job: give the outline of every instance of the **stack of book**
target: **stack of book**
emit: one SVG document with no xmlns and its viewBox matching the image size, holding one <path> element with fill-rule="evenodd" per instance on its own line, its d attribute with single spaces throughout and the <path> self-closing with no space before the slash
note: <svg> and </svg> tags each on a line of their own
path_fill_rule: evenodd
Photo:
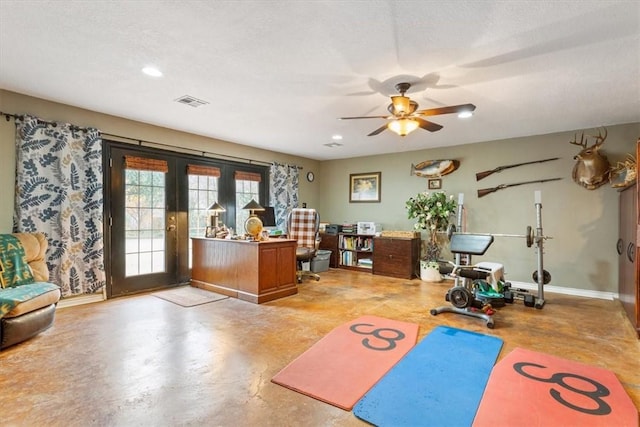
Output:
<svg viewBox="0 0 640 427">
<path fill-rule="evenodd" d="M 343 224 L 342 227 L 342 232 L 345 233 L 356 233 L 357 227 L 357 225 L 355 224 Z"/>
</svg>

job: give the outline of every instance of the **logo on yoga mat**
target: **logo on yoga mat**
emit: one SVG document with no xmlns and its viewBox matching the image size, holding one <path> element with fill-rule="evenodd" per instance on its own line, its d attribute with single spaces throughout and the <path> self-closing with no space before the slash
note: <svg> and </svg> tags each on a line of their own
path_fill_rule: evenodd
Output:
<svg viewBox="0 0 640 427">
<path fill-rule="evenodd" d="M 541 378 L 533 375 L 525 370 L 525 367 L 530 367 L 547 369 L 547 367 L 539 364 L 526 362 L 520 362 L 513 365 L 514 370 L 521 375 L 532 380 L 554 384 L 566 390 L 562 392 L 551 386 L 548 392 L 556 401 L 565 406 L 576 411 L 591 415 L 607 415 L 611 412 L 611 408 L 602 398 L 610 395 L 609 389 L 600 383 L 587 377 L 571 373 L 559 372 L 555 373 L 548 378 Z M 572 392 L 575 400 L 579 394 L 586 397 L 598 407 L 593 409 L 583 407 L 570 402 Z M 566 381 L 567 378 L 581 380 L 579 382 L 588 383 L 593 391 L 575 387 Z"/>
<path fill-rule="evenodd" d="M 547 354 L 520 348 L 516 348 L 497 363 L 491 374 L 473 423 L 473 427 L 496 427 L 496 414 L 500 413 L 500 425 L 523 425 L 523 401 L 526 405 L 527 423 L 531 425 L 550 426 L 575 426 L 588 427 L 619 426 L 638 427 L 638 413 L 634 404 L 614 372 L 603 368 Z"/>
<path fill-rule="evenodd" d="M 372 344 L 370 339 L 366 338 L 362 340 L 363 346 L 371 350 L 384 351 L 393 350 L 396 346 L 396 341 L 401 340 L 405 338 L 405 334 L 401 331 L 391 328 L 377 328 L 370 331 L 369 332 L 357 329 L 362 326 L 367 327 L 374 327 L 374 325 L 365 323 L 351 325 L 350 330 L 355 333 L 363 335 L 371 335 L 376 338 L 377 341 L 383 341 L 387 343 L 383 348 Z M 395 335 L 394 337 L 385 337 L 383 334 L 389 332 Z"/>
</svg>

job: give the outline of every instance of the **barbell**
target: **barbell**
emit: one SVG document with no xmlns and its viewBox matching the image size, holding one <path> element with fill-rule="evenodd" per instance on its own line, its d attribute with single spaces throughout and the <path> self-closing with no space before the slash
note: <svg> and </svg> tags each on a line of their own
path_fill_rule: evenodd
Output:
<svg viewBox="0 0 640 427">
<path fill-rule="evenodd" d="M 535 240 L 534 230 L 531 226 L 527 226 L 525 234 L 513 234 L 491 233 L 479 233 L 457 232 L 455 224 L 449 224 L 447 228 L 446 233 L 448 240 L 451 240 L 452 234 L 465 234 L 484 235 L 496 237 L 503 237 L 524 238 L 526 242 L 526 247 L 531 247 Z M 542 236 L 542 240 L 551 239 L 553 238 L 550 236 Z"/>
</svg>

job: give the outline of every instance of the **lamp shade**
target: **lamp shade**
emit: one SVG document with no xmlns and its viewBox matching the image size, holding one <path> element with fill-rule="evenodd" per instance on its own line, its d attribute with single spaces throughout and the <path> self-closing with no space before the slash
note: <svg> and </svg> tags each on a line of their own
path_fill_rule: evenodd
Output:
<svg viewBox="0 0 640 427">
<path fill-rule="evenodd" d="M 391 96 L 394 112 L 392 113 L 402 115 L 410 113 L 410 98 L 403 96 Z"/>
<path fill-rule="evenodd" d="M 412 119 L 408 119 L 400 119 L 391 121 L 387 126 L 390 130 L 394 132 L 400 136 L 405 136 L 415 130 L 419 127 L 419 123 Z"/>
<path fill-rule="evenodd" d="M 241 209 L 246 210 L 254 211 L 259 210 L 261 211 L 265 209 L 253 199 Z"/>
<path fill-rule="evenodd" d="M 247 204 L 243 208 L 243 210 L 250 210 L 250 216 L 245 222 L 244 226 L 246 233 L 250 235 L 255 240 L 260 240 L 260 234 L 263 229 L 263 224 L 259 217 L 256 216 L 254 212 L 257 210 L 260 211 L 264 211 L 265 209 L 253 199 Z"/>
<path fill-rule="evenodd" d="M 224 212 L 227 210 L 217 202 L 215 202 L 210 206 L 209 206 L 207 210 L 217 212 Z"/>
</svg>

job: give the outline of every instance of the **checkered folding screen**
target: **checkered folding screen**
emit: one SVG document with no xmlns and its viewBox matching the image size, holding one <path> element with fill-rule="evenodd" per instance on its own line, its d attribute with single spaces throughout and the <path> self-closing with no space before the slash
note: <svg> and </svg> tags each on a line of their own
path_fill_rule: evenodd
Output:
<svg viewBox="0 0 640 427">
<path fill-rule="evenodd" d="M 299 246 L 315 248 L 317 216 L 318 215 L 315 209 L 294 208 L 291 213 L 289 228 L 289 238 L 297 240 Z"/>
</svg>

